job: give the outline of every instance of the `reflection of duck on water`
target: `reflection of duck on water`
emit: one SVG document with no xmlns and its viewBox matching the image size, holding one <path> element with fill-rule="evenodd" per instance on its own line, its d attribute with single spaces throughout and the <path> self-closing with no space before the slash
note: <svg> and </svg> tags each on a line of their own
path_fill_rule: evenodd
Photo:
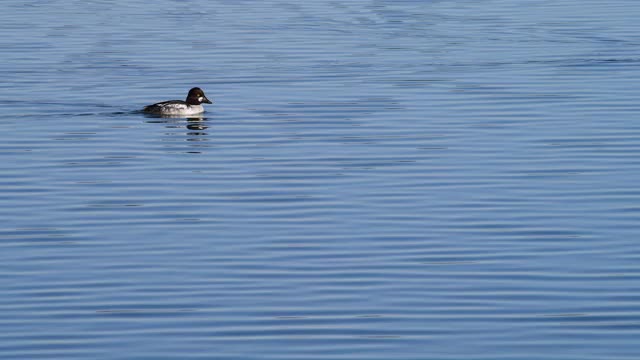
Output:
<svg viewBox="0 0 640 360">
<path fill-rule="evenodd" d="M 179 100 L 173 100 L 161 102 L 144 107 L 142 111 L 151 114 L 165 116 L 186 116 L 199 114 L 204 112 L 204 108 L 201 104 L 205 103 L 210 104 L 212 103 L 205 95 L 203 91 L 197 87 L 193 87 L 189 92 L 185 101 Z"/>
<path fill-rule="evenodd" d="M 187 117 L 186 120 L 187 122 L 184 126 L 182 125 L 183 121 L 170 119 L 185 119 L 185 116 L 179 116 L 175 115 L 171 116 L 167 115 L 163 115 L 160 119 L 148 120 L 144 122 L 149 123 L 155 123 L 166 124 L 166 128 L 180 128 L 184 127 L 189 130 L 194 131 L 186 134 L 189 135 L 206 135 L 208 133 L 200 132 L 209 128 L 207 124 L 207 118 L 201 117 Z"/>
<path fill-rule="evenodd" d="M 208 127 L 205 122 L 206 118 L 187 118 L 188 124 L 187 122 L 186 128 L 190 130 L 206 130 Z"/>
</svg>

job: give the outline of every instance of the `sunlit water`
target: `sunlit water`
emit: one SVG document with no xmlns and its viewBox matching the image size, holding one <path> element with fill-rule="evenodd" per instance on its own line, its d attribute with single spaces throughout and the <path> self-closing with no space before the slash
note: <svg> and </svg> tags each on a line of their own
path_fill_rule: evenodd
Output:
<svg viewBox="0 0 640 360">
<path fill-rule="evenodd" d="M 636 1 L 290 1 L 44 1 L 4 0 L 0 6 L 0 359 L 640 359 L 640 312 L 640 7 Z M 213 101 L 202 119 L 149 118 L 135 111 L 156 101 L 183 98 L 192 86 L 201 86 Z"/>
</svg>

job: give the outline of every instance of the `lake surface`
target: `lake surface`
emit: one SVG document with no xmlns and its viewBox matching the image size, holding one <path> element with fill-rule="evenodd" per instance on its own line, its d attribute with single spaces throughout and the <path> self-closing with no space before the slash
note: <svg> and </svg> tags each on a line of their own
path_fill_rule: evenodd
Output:
<svg viewBox="0 0 640 360">
<path fill-rule="evenodd" d="M 505 1 L 156 1 L 153 5 L 126 1 L 2 1 L 0 17 L 0 359 L 461 359 L 469 360 L 640 359 L 640 3 L 631 0 Z M 183 99 L 192 86 L 200 86 L 214 102 L 201 119 L 147 117 L 135 110 L 161 100 Z"/>
</svg>

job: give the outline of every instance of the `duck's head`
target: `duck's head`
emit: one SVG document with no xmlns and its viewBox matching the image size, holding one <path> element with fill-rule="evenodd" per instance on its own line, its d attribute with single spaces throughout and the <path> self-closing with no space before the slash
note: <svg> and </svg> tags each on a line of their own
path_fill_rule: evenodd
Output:
<svg viewBox="0 0 640 360">
<path fill-rule="evenodd" d="M 197 88 L 199 87 L 195 87 L 191 89 L 190 88 L 186 101 L 188 104 L 195 105 L 199 105 L 203 103 L 211 104 L 212 102 L 207 98 L 202 90 L 203 89 Z"/>
</svg>

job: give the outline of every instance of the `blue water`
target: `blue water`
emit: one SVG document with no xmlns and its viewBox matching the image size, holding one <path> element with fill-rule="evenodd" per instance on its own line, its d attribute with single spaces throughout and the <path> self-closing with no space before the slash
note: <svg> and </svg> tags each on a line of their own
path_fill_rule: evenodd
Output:
<svg viewBox="0 0 640 360">
<path fill-rule="evenodd" d="M 163 1 L 2 1 L 0 11 L 0 359 L 462 359 L 467 360 L 640 359 L 640 341 L 640 5 L 632 0 L 503 1 Z M 214 102 L 201 119 L 149 118 L 135 110 L 158 101 L 183 98 L 192 86 L 200 86 Z"/>
</svg>

